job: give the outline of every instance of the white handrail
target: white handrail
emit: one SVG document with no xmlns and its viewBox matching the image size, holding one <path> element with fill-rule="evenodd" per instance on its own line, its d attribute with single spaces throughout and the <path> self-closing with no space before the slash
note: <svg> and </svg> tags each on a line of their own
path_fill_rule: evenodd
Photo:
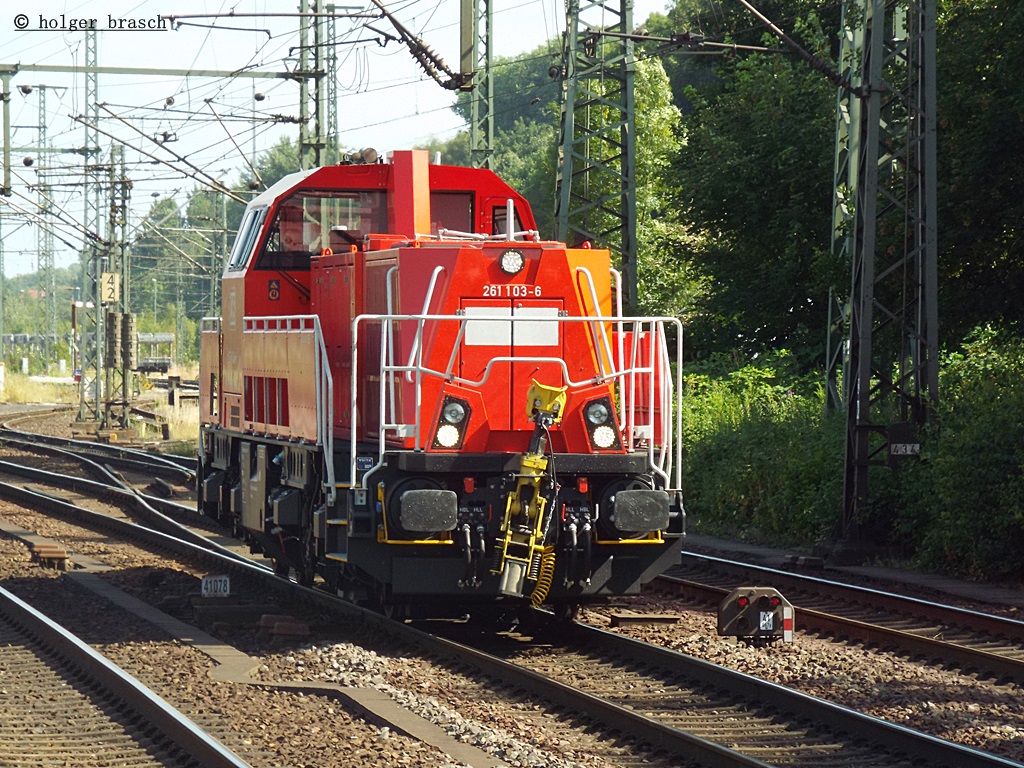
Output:
<svg viewBox="0 0 1024 768">
<path fill-rule="evenodd" d="M 334 443 L 333 424 L 334 420 L 333 399 L 333 379 L 319 317 L 315 315 L 292 315 L 288 316 L 248 316 L 243 318 L 243 333 L 259 329 L 271 331 L 312 330 L 315 345 L 314 366 L 316 414 L 316 444 L 323 448 L 325 476 L 324 483 L 328 505 L 334 505 L 336 498 L 336 486 L 334 468 Z"/>
<path fill-rule="evenodd" d="M 681 389 L 681 368 L 677 368 L 674 381 L 668 354 L 666 324 L 674 325 L 677 337 L 677 354 L 681 354 L 682 324 L 674 317 L 598 317 L 597 322 L 615 322 L 620 328 L 633 330 L 629 361 L 621 354 L 612 371 L 602 370 L 599 376 L 573 380 L 568 363 L 561 357 L 511 355 L 493 357 L 486 363 L 480 379 L 468 379 L 453 372 L 454 355 L 447 362 L 447 371 L 425 367 L 423 341 L 426 322 L 458 322 L 460 339 L 471 319 L 461 315 L 363 314 L 352 320 L 350 475 L 352 488 L 364 488 L 357 480 L 356 455 L 359 434 L 360 334 L 361 328 L 374 322 L 381 325 L 378 427 L 378 462 L 363 476 L 363 481 L 384 463 L 387 431 L 406 437 L 411 426 L 414 450 L 422 450 L 423 419 L 422 406 L 423 382 L 430 377 L 472 388 L 480 387 L 488 381 L 499 363 L 556 365 L 560 369 L 566 386 L 572 389 L 592 386 L 596 384 L 618 382 L 625 416 L 620 425 L 630 451 L 644 445 L 650 470 L 670 485 L 675 475 L 675 491 L 681 487 L 681 455 L 682 404 L 677 400 Z M 396 353 L 388 342 L 394 325 L 414 321 L 417 327 L 413 349 L 405 364 L 395 362 Z M 403 378 L 414 384 L 414 424 L 404 423 L 397 412 L 395 392 L 385 392 Z M 521 318 L 511 315 L 504 322 L 594 323 L 595 317 L 537 317 Z M 637 424 L 637 385 L 645 381 L 647 423 Z M 646 364 L 640 365 L 640 347 L 646 334 Z M 654 435 L 660 432 L 661 442 L 655 447 Z M 672 429 L 672 411 L 676 414 L 677 427 Z"/>
<path fill-rule="evenodd" d="M 433 271 L 431 277 L 425 296 L 421 316 L 425 316 L 428 314 L 438 276 L 446 270 L 443 266 L 436 266 Z M 409 365 L 411 365 L 412 359 L 416 357 L 421 344 L 423 327 L 422 323 L 418 328 L 410 354 L 409 359 Z M 407 375 L 407 379 L 411 382 L 412 378 Z"/>
<path fill-rule="evenodd" d="M 605 318 L 601 313 L 601 306 L 596 293 L 596 287 L 591 272 L 585 267 L 580 266 L 575 269 L 576 273 L 583 275 L 586 279 L 594 309 L 598 313 L 594 316 L 591 329 L 595 346 L 598 342 L 598 334 L 594 330 L 595 323 L 600 330 L 600 340 L 603 344 L 605 353 L 610 364 L 614 363 L 611 348 L 603 322 Z M 597 355 L 599 367 L 604 374 L 605 368 L 603 357 L 599 354 Z"/>
</svg>

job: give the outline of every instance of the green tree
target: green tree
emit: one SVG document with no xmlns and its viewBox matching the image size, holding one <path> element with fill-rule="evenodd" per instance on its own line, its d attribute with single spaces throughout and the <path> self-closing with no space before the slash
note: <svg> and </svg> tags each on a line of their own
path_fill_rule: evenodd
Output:
<svg viewBox="0 0 1024 768">
<path fill-rule="evenodd" d="M 172 283 L 175 263 L 179 257 L 179 252 L 185 244 L 180 234 L 183 222 L 180 210 L 172 197 L 156 199 L 138 227 L 136 236 L 130 246 L 131 311 L 143 316 L 147 311 L 155 321 L 171 296 L 169 287 Z"/>
<path fill-rule="evenodd" d="M 751 353 L 785 347 L 804 360 L 819 354 L 825 331 L 828 288 L 848 279 L 830 255 L 831 199 L 835 92 L 827 81 L 793 56 L 756 54 L 725 62 L 718 73 L 721 84 L 708 96 L 692 88 L 687 92 L 695 110 L 684 118 L 680 148 L 671 170 L 681 222 L 696 236 L 688 267 L 703 276 L 710 290 L 703 294 L 692 323 L 694 340 L 700 353 L 739 348 Z M 824 33 L 813 16 L 794 28 L 802 39 L 816 42 L 816 52 L 825 55 Z"/>
<path fill-rule="evenodd" d="M 673 193 L 668 184 L 667 173 L 679 148 L 680 111 L 674 104 L 669 80 L 660 59 L 648 58 L 637 62 L 634 79 L 637 157 L 636 180 L 638 260 L 638 309 L 641 314 L 664 314 L 685 317 L 694 305 L 701 290 L 699 275 L 689 268 L 686 254 L 691 248 L 688 234 L 672 202 Z"/>
<path fill-rule="evenodd" d="M 781 48 L 781 43 L 774 38 L 764 38 L 765 28 L 749 11 L 738 3 L 722 3 L 717 0 L 676 0 L 664 14 L 653 13 L 642 26 L 651 36 L 676 38 L 680 43 L 674 48 L 655 41 L 642 44 L 641 49 L 648 52 L 656 51 L 663 59 L 677 104 L 684 113 L 689 113 L 693 107 L 688 95 L 689 88 L 694 88 L 705 94 L 721 85 L 718 75 L 729 57 L 748 55 L 730 50 L 727 44 Z M 830 31 L 827 36 L 832 42 L 831 57 L 836 59 L 838 48 L 839 3 L 825 7 L 813 0 L 759 0 L 755 4 L 762 14 L 799 39 L 799 19 L 813 13 L 820 19 L 823 28 Z M 804 47 L 816 47 L 821 41 L 812 41 Z"/>
<path fill-rule="evenodd" d="M 492 68 L 494 95 L 493 115 L 496 134 L 515 132 L 517 122 L 523 121 L 527 123 L 546 122 L 551 118 L 552 107 L 557 108 L 560 92 L 559 76 L 561 64 L 560 44 L 550 41 L 539 46 L 532 51 L 515 57 L 497 57 Z M 471 100 L 476 94 L 464 93 L 459 96 L 453 110 L 469 123 L 471 114 Z"/>
<path fill-rule="evenodd" d="M 248 168 L 241 173 L 238 189 L 243 190 L 248 194 L 268 188 L 286 175 L 297 172 L 300 168 L 297 142 L 293 143 L 289 137 L 285 136 L 279 139 L 277 143 L 259 155 L 254 165 L 259 174 L 259 178 Z"/>
<path fill-rule="evenodd" d="M 1024 203 L 1024 45 L 1024 5 L 993 0 L 940 0 L 937 29 L 938 64 L 939 172 L 940 319 L 946 338 L 958 338 L 975 325 L 988 321 L 1021 324 L 1024 315 Z"/>
<path fill-rule="evenodd" d="M 939 417 L 925 433 L 919 461 L 904 464 L 894 490 L 896 540 L 913 560 L 924 567 L 974 578 L 1020 578 L 1024 573 L 1019 546 L 1024 537 L 1024 387 L 1019 386 L 1024 374 L 1024 344 L 1018 334 L 984 326 L 969 333 L 961 350 L 944 355 L 940 384 L 941 397 Z"/>
<path fill-rule="evenodd" d="M 495 143 L 494 170 L 509 184 L 527 198 L 531 205 L 542 237 L 555 237 L 554 208 L 554 192 L 555 188 L 557 129 L 551 121 L 537 121 L 518 118 L 509 129 L 500 132 Z"/>
</svg>

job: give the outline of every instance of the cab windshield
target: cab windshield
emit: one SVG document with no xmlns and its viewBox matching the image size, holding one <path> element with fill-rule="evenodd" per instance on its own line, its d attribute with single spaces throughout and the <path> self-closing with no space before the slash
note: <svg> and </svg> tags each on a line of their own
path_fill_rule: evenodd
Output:
<svg viewBox="0 0 1024 768">
<path fill-rule="evenodd" d="M 386 194 L 383 190 L 365 191 L 326 191 L 302 190 L 294 194 L 281 203 L 271 224 L 264 246 L 255 264 L 256 270 L 270 270 L 305 271 L 309 269 L 311 256 L 321 254 L 326 247 L 335 252 L 349 250 L 352 245 L 360 247 L 364 234 L 387 232 L 387 211 Z"/>
</svg>

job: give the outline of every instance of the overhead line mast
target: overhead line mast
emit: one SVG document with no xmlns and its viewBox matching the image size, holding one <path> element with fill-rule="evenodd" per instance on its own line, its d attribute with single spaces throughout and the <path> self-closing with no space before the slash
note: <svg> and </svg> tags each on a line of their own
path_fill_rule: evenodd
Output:
<svg viewBox="0 0 1024 768">
<path fill-rule="evenodd" d="M 920 452 L 918 431 L 935 413 L 938 406 L 938 377 L 936 107 L 936 0 L 842 0 L 840 72 L 808 53 L 745 0 L 738 0 L 774 34 L 838 87 L 833 217 L 833 255 L 851 263 L 847 350 L 843 376 L 844 404 L 847 415 L 843 503 L 834 560 L 861 560 L 868 545 L 861 529 L 869 502 L 869 480 L 872 467 L 894 467 Z"/>
<path fill-rule="evenodd" d="M 492 74 L 493 66 L 493 17 L 491 0 L 462 0 L 461 23 L 462 27 L 461 50 L 461 66 L 463 73 L 470 74 L 469 87 L 471 91 L 470 140 L 471 167 L 493 169 L 494 137 L 494 86 Z"/>
<path fill-rule="evenodd" d="M 838 88 L 834 198 L 834 256 L 852 263 L 844 385 L 847 419 L 843 509 L 839 518 L 840 550 L 857 550 L 863 543 L 861 533 L 871 467 L 896 465 L 919 450 L 918 428 L 934 414 L 938 406 L 936 105 L 935 0 L 843 0 L 840 72 L 806 51 L 746 0 L 738 0 L 780 39 Z M 635 115 L 633 108 L 631 0 L 566 0 L 567 30 L 565 35 L 560 156 L 556 210 L 559 239 L 594 239 L 621 254 L 628 307 L 636 302 Z M 708 43 L 683 35 L 658 42 L 702 46 Z M 601 45 L 599 36 L 622 40 L 622 49 Z M 586 25 L 581 17 L 596 10 L 602 11 L 595 24 Z M 598 112 L 612 115 L 612 119 L 594 120 Z"/>
<path fill-rule="evenodd" d="M 919 452 L 918 428 L 935 414 L 938 404 L 937 216 L 936 131 L 936 0 L 844 0 L 841 61 L 845 75 L 865 96 L 857 99 L 840 91 L 837 118 L 834 251 L 852 262 L 847 363 L 843 381 L 847 417 L 844 498 L 840 527 L 845 548 L 855 557 L 866 541 L 862 529 L 872 467 L 896 465 Z"/>
<path fill-rule="evenodd" d="M 634 83 L 633 0 L 566 0 L 566 30 L 563 43 L 562 93 L 555 212 L 558 239 L 575 246 L 586 240 L 603 245 L 618 255 L 623 273 L 623 301 L 628 313 L 637 307 L 636 157 Z"/>
</svg>

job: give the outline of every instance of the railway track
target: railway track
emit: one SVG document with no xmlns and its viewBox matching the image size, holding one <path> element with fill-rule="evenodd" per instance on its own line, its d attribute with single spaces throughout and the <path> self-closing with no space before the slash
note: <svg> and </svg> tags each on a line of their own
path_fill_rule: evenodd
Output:
<svg viewBox="0 0 1024 768">
<path fill-rule="evenodd" d="M 495 682 L 494 690 L 514 688 L 546 703 L 545 708 L 567 712 L 580 727 L 627 735 L 637 743 L 636 751 L 653 750 L 670 764 L 724 767 L 779 765 L 808 766 L 992 766 L 1020 766 L 1011 761 L 880 721 L 760 680 L 610 633 L 581 627 L 541 633 L 537 636 L 507 634 L 481 641 L 481 635 L 456 639 L 394 623 L 341 602 L 333 596 L 299 587 L 235 557 L 208 551 L 198 542 L 178 542 L 173 535 L 149 531 L 141 535 L 205 561 L 220 571 L 237 573 L 260 584 L 256 588 L 292 604 L 304 603 L 336 625 L 359 625 L 368 636 L 386 637 L 405 648 L 399 654 L 424 653 L 444 664 L 473 669 Z M 130 525 L 123 521 L 104 525 Z"/>
<path fill-rule="evenodd" d="M 533 679 L 535 694 L 592 717 L 672 755 L 697 757 L 701 765 L 729 768 L 740 766 L 806 766 L 810 767 L 937 766 L 1015 766 L 1019 764 L 849 710 L 754 677 L 600 629 L 578 625 L 567 631 L 530 635 L 481 636 L 472 641 L 461 638 L 469 647 L 524 670 L 517 685 L 528 686 Z M 493 672 L 507 679 L 514 675 L 502 665 Z M 460 645 L 448 650 L 453 657 L 466 652 Z M 496 662 L 477 660 L 482 667 Z"/>
<path fill-rule="evenodd" d="M 177 461 L 139 451 L 125 452 L 124 448 L 43 436 L 43 442 L 36 444 L 34 435 L 0 428 L 0 442 L 7 456 L 0 460 L 0 477 L 8 478 L 1 495 L 29 506 L 48 506 L 62 513 L 82 517 L 90 510 L 136 523 L 207 548 L 217 548 L 249 562 L 248 548 L 236 541 L 227 539 L 219 529 L 196 511 L 193 504 L 188 505 L 166 497 L 175 494 L 190 495 L 180 484 L 194 482 L 195 475 Z M 167 482 L 158 482 L 161 476 L 171 478 L 177 485 L 173 487 Z"/>
<path fill-rule="evenodd" d="M 0 742 L 4 747 L 4 766 L 74 765 L 83 768 L 117 766 L 140 768 L 148 766 L 230 768 L 245 768 L 246 764 L 146 688 L 91 650 L 88 646 L 7 591 L 0 589 L 0 674 L 3 684 L 3 697 L 0 701 Z"/>
<path fill-rule="evenodd" d="M 735 586 L 753 584 L 772 586 L 784 593 L 796 608 L 798 625 L 802 629 L 900 651 L 913 656 L 955 665 L 960 669 L 1018 683 L 1024 682 L 1024 622 L 1017 620 L 880 590 L 710 556 L 685 553 L 682 567 L 658 579 L 659 588 L 717 605 Z"/>
<path fill-rule="evenodd" d="M 0 431 L 0 441 L 25 450 L 52 456 L 72 456 L 82 459 L 91 458 L 97 465 L 114 467 L 172 481 L 182 485 L 193 486 L 195 481 L 196 460 L 191 458 L 153 453 L 133 448 L 106 443 L 36 433 L 17 428 L 29 424 L 43 416 L 53 415 L 54 411 L 42 411 L 6 417 Z"/>
<path fill-rule="evenodd" d="M 311 591 L 264 573 L 268 588 L 288 589 L 308 600 L 342 621 L 351 621 L 355 611 L 362 624 L 446 661 L 470 665 L 501 681 L 501 685 L 523 689 L 588 721 L 630 735 L 646 746 L 672 755 L 674 759 L 707 766 L 870 766 L 915 765 L 972 767 L 1013 765 L 992 756 L 899 728 L 753 678 L 651 646 L 595 630 L 562 627 L 557 634 L 565 636 L 556 644 L 547 632 L 538 639 L 505 635 L 493 643 L 458 642 L 357 610 L 329 596 Z M 221 562 L 221 568 L 236 568 L 236 563 Z"/>
</svg>

